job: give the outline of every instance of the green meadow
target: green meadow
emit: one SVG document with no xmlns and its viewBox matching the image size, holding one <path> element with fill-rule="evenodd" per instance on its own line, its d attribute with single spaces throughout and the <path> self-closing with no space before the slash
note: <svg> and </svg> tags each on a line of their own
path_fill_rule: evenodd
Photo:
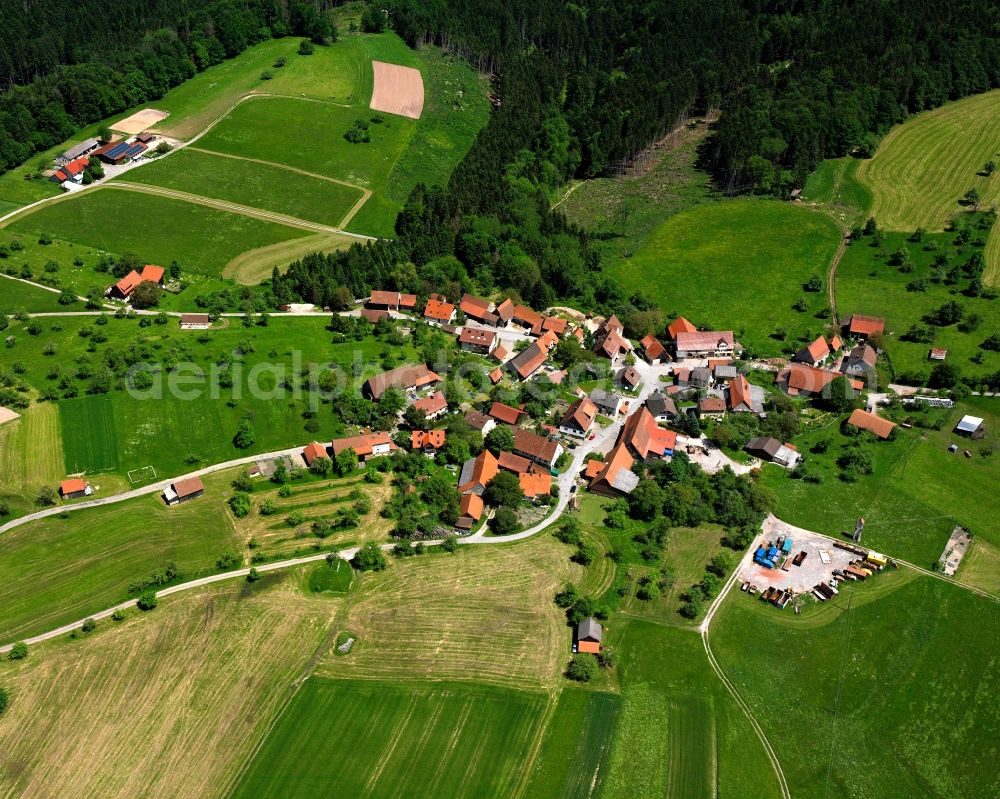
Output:
<svg viewBox="0 0 1000 799">
<path fill-rule="evenodd" d="M 183 264 L 186 271 L 219 277 L 227 263 L 246 250 L 304 236 L 306 231 L 179 200 L 132 191 L 101 188 L 67 200 L 48 205 L 9 223 L 9 230 L 26 237 L 46 233 L 55 239 L 118 254 L 132 251 L 146 262 L 166 265 L 175 260 Z"/>
<path fill-rule="evenodd" d="M 37 287 L 20 281 L 0 277 L 0 313 L 9 315 L 22 311 L 31 313 L 64 311 L 66 307 L 58 303 L 58 294 Z"/>
<path fill-rule="evenodd" d="M 863 224 L 873 201 L 871 190 L 857 177 L 861 160 L 851 157 L 823 160 L 808 178 L 802 190 L 801 198 L 804 202 L 822 205 L 836 214 L 840 221 L 847 226 L 857 223 Z"/>
<path fill-rule="evenodd" d="M 782 327 L 789 339 L 814 331 L 819 323 L 815 317 L 826 308 L 826 292 L 805 292 L 803 287 L 814 274 L 824 281 L 839 238 L 838 226 L 827 216 L 796 205 L 762 200 L 741 200 L 707 204 L 668 218 L 633 256 L 611 266 L 608 272 L 629 293 L 639 291 L 658 304 L 669 318 L 680 313 L 699 326 L 720 330 L 733 329 L 738 340 L 754 353 L 778 354 L 782 345 L 772 337 Z M 805 299 L 806 309 L 798 312 L 792 306 Z"/>
<path fill-rule="evenodd" d="M 60 626 L 129 598 L 128 587 L 133 581 L 147 577 L 173 560 L 184 577 L 191 579 L 216 572 L 215 560 L 223 553 L 244 543 L 236 535 L 222 500 L 232 474 L 205 477 L 206 493 L 203 498 L 168 508 L 157 493 L 119 504 L 76 511 L 64 519 L 53 516 L 15 528 L 0 535 L 0 641 L 6 643 Z M 100 477 L 91 481 L 100 497 Z"/>
<path fill-rule="evenodd" d="M 571 799 L 588 796 L 600 796 L 606 775 L 614 729 L 621 710 L 621 697 L 611 693 L 568 687 L 561 692 L 554 714 L 549 722 L 524 795 L 524 799 Z"/>
<path fill-rule="evenodd" d="M 928 568 L 938 559 L 953 528 L 959 523 L 983 539 L 987 546 L 1000 548 L 1000 527 L 996 522 L 993 499 L 1000 488 L 1000 464 L 993 452 L 993 437 L 973 443 L 950 432 L 965 413 L 985 418 L 988 430 L 1000 430 L 1000 408 L 996 399 L 973 398 L 948 411 L 935 410 L 926 415 L 930 422 L 941 416 L 941 430 L 897 427 L 894 440 L 871 442 L 865 446 L 872 459 L 873 471 L 850 484 L 840 479 L 836 460 L 849 440 L 840 430 L 841 417 L 827 416 L 805 427 L 794 441 L 804 456 L 809 479 L 793 479 L 786 470 L 772 467 L 762 469 L 762 480 L 778 497 L 777 515 L 789 523 L 835 536 L 853 529 L 856 518 L 865 517 L 864 544 Z M 894 417 L 921 419 L 919 411 L 894 411 Z M 960 445 L 959 453 L 947 452 L 951 442 Z M 973 457 L 964 457 L 960 452 L 968 448 Z"/>
<path fill-rule="evenodd" d="M 1000 753 L 1000 712 L 996 700 L 1000 654 L 995 636 L 982 634 L 1000 624 L 999 605 L 941 581 L 904 571 L 883 574 L 863 585 L 847 584 L 834 601 L 805 607 L 800 615 L 780 610 L 738 592 L 730 593 L 713 622 L 709 638 L 720 665 L 762 725 L 778 755 L 793 796 L 824 797 L 847 796 L 874 799 L 980 797 L 1000 795 L 1000 775 L 995 766 Z M 763 765 L 747 760 L 746 769 L 761 772 Z"/>
<path fill-rule="evenodd" d="M 971 280 L 964 275 L 952 283 L 941 275 L 963 265 L 976 253 L 981 253 L 987 236 L 996 234 L 974 228 L 972 243 L 958 245 L 955 233 L 926 233 L 920 242 L 909 241 L 913 234 L 886 233 L 881 245 L 875 247 L 872 238 L 864 237 L 847 247 L 837 271 L 837 294 L 838 314 L 845 320 L 854 312 L 885 317 L 888 334 L 883 341 L 896 375 L 902 382 L 918 385 L 925 383 L 933 364 L 928 359 L 930 347 L 948 349 L 947 363 L 957 366 L 962 374 L 974 379 L 1000 370 L 1000 353 L 983 349 L 981 343 L 1000 328 L 1000 300 L 986 296 L 970 297 L 965 293 Z M 924 316 L 948 302 L 957 302 L 963 311 L 964 321 L 944 326 L 928 325 L 934 336 L 932 342 L 916 342 L 903 339 L 912 326 L 924 324 Z M 908 264 L 895 264 L 893 257 L 902 247 L 907 252 Z M 971 331 L 963 331 L 962 323 L 973 317 L 980 319 Z M 938 272 L 932 264 L 942 255 L 948 261 Z"/>
<path fill-rule="evenodd" d="M 382 370 L 383 353 L 388 353 L 394 366 L 414 357 L 412 346 L 389 347 L 377 339 L 332 344 L 325 317 L 273 317 L 267 327 L 244 327 L 240 319 L 230 318 L 209 331 L 180 331 L 176 317 L 164 324 L 139 327 L 137 319 L 110 319 L 106 326 L 95 325 L 91 316 L 41 321 L 41 333 L 28 335 L 20 322 L 8 328 L 17 341 L 7 356 L 24 364 L 23 379 L 36 391 L 52 390 L 61 398 L 60 381 L 75 377 L 82 363 L 94 374 L 107 357 L 117 359 L 134 344 L 146 347 L 143 360 L 155 382 L 149 394 L 132 396 L 115 381 L 107 395 L 85 396 L 89 378 L 71 380 L 80 397 L 56 399 L 64 435 L 67 469 L 93 471 L 113 468 L 122 476 L 129 470 L 152 465 L 160 476 L 181 474 L 203 465 L 302 444 L 316 437 L 332 439 L 339 431 L 325 403 L 310 409 L 307 391 L 300 391 L 301 372 L 312 364 L 340 367 L 347 380 L 356 358 L 376 371 Z M 213 383 L 184 371 L 171 375 L 167 370 L 177 363 L 189 364 L 206 377 L 219 362 L 232 362 L 233 387 Z M 252 447 L 239 451 L 231 441 L 243 418 L 250 418 L 257 437 Z M 315 410 L 320 430 L 311 433 L 306 427 L 310 410 Z M 81 332 L 104 331 L 109 341 L 98 344 Z M 287 379 L 293 389 L 277 389 L 278 381 Z M 245 347 L 248 351 L 236 358 L 233 353 Z"/>
<path fill-rule="evenodd" d="M 435 797 L 513 796 L 531 757 L 533 738 L 547 702 L 544 694 L 474 684 L 442 683 L 404 685 L 369 680 L 346 681 L 309 677 L 281 715 L 230 795 L 240 797 L 295 799 L 320 795 Z"/>
<path fill-rule="evenodd" d="M 124 179 L 133 182 L 159 186 L 275 212 L 334 227 L 363 195 L 360 189 L 270 164 L 248 163 L 187 147 L 170 156 L 127 174 Z"/>
</svg>

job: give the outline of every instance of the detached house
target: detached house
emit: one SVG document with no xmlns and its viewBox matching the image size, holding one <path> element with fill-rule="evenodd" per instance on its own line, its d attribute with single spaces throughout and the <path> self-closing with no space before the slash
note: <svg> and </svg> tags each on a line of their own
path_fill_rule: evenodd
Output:
<svg viewBox="0 0 1000 799">
<path fill-rule="evenodd" d="M 697 332 L 697 328 L 688 320 L 681 316 L 676 319 L 668 326 L 667 331 L 669 336 L 672 341 L 676 342 L 677 336 L 681 333 L 693 333 Z"/>
<path fill-rule="evenodd" d="M 728 402 L 729 410 L 734 413 L 750 413 L 763 414 L 762 392 L 761 390 L 754 391 L 757 387 L 751 385 L 741 373 L 735 379 L 730 382 L 728 389 Z"/>
<path fill-rule="evenodd" d="M 460 494 L 473 493 L 481 496 L 486 486 L 498 473 L 498 462 L 495 456 L 488 450 L 484 449 L 478 456 L 469 459 L 464 463 L 460 472 L 458 490 Z"/>
<path fill-rule="evenodd" d="M 644 407 L 629 418 L 623 427 L 620 439 L 628 447 L 631 454 L 641 461 L 671 457 L 676 447 L 677 435 L 674 431 L 667 430 L 659 426 L 648 410 Z"/>
<path fill-rule="evenodd" d="M 827 359 L 831 353 L 831 349 L 824 336 L 819 336 L 812 342 L 795 353 L 792 359 L 794 362 L 807 364 L 814 367 L 820 367 Z"/>
<path fill-rule="evenodd" d="M 507 362 L 506 366 L 517 375 L 519 379 L 526 380 L 544 364 L 548 356 L 548 350 L 539 338 Z"/>
<path fill-rule="evenodd" d="M 459 309 L 468 317 L 484 323 L 494 323 L 497 318 L 495 314 L 491 313 L 492 304 L 488 300 L 469 294 L 465 294 L 462 298 L 459 304 Z"/>
<path fill-rule="evenodd" d="M 598 408 L 590 399 L 585 397 L 578 400 L 570 405 L 559 424 L 558 428 L 561 433 L 579 438 L 584 438 L 589 434 L 598 413 Z"/>
<path fill-rule="evenodd" d="M 425 320 L 433 324 L 445 325 L 451 323 L 455 317 L 456 311 L 454 304 L 447 302 L 443 296 L 439 295 L 433 295 L 428 301 L 425 307 L 423 315 Z"/>
<path fill-rule="evenodd" d="M 650 333 L 640 340 L 640 344 L 642 357 L 650 364 L 657 364 L 665 361 L 669 359 L 665 346 L 656 338 L 654 334 Z"/>
<path fill-rule="evenodd" d="M 369 378 L 363 385 L 363 393 L 376 402 L 388 388 L 395 388 L 405 391 L 410 391 L 440 382 L 440 376 L 430 370 L 423 364 L 417 365 L 405 365 Z"/>
<path fill-rule="evenodd" d="M 164 499 L 167 505 L 176 505 L 194 499 L 203 495 L 204 491 L 204 485 L 199 477 L 193 477 L 179 480 L 164 489 L 163 494 Z"/>
<path fill-rule="evenodd" d="M 632 345 L 623 335 L 624 327 L 616 315 L 612 315 L 602 323 L 594 333 L 594 352 L 612 360 L 624 355 L 632 350 Z"/>
<path fill-rule="evenodd" d="M 597 408 L 599 412 L 613 419 L 617 417 L 625 400 L 619 395 L 596 388 L 592 390 L 589 398 Z"/>
<path fill-rule="evenodd" d="M 465 326 L 458 338 L 460 348 L 464 351 L 472 352 L 484 355 L 489 355 L 495 348 L 497 344 L 496 332 Z"/>
<path fill-rule="evenodd" d="M 875 369 L 878 357 L 877 351 L 866 343 L 853 348 L 843 361 L 841 368 L 842 372 L 847 375 L 857 377 L 864 377 L 871 371 Z"/>
<path fill-rule="evenodd" d="M 881 335 L 884 331 L 886 321 L 882 318 L 859 314 L 855 314 L 851 316 L 848 325 L 848 331 L 851 336 L 865 340 L 874 335 Z"/>
<path fill-rule="evenodd" d="M 554 468 L 556 462 L 563 451 L 563 447 L 557 442 L 524 429 L 516 429 L 515 434 L 514 453 L 534 461 L 550 469 Z"/>
<path fill-rule="evenodd" d="M 480 521 L 484 508 L 482 497 L 474 493 L 468 493 L 461 496 L 459 506 L 460 515 L 456 523 L 456 528 L 464 530 L 471 530 L 474 525 Z"/>
<path fill-rule="evenodd" d="M 396 311 L 404 311 L 411 312 L 415 310 L 417 299 L 416 295 L 412 294 L 404 294 L 394 291 L 380 291 L 373 291 L 365 306 L 369 309 L 375 310 Z"/>
<path fill-rule="evenodd" d="M 427 419 L 433 419 L 438 417 L 444 413 L 447 409 L 447 402 L 444 394 L 440 391 L 436 391 L 433 395 L 416 400 L 413 404 L 413 406 L 424 413 Z"/>
<path fill-rule="evenodd" d="M 655 392 L 650 395 L 646 401 L 646 408 L 655 421 L 659 422 L 668 422 L 676 419 L 678 413 L 675 401 L 669 396 L 661 392 Z"/>
<path fill-rule="evenodd" d="M 794 468 L 800 457 L 799 453 L 792 447 L 772 437 L 758 437 L 750 440 L 744 449 L 747 453 L 763 460 L 771 462 L 787 468 Z"/>
<path fill-rule="evenodd" d="M 380 432 L 369 433 L 338 439 L 331 442 L 331 447 L 334 457 L 348 449 L 353 449 L 360 462 L 364 463 L 367 459 L 389 455 L 397 448 L 387 431 L 378 431 Z"/>
<path fill-rule="evenodd" d="M 588 471 L 593 468 L 593 476 L 589 485 L 589 491 L 605 496 L 615 497 L 631 493 L 639 482 L 639 477 L 632 471 L 635 461 L 621 437 L 614 448 L 608 453 L 603 462 L 597 461 L 591 461 L 588 465 Z"/>
</svg>

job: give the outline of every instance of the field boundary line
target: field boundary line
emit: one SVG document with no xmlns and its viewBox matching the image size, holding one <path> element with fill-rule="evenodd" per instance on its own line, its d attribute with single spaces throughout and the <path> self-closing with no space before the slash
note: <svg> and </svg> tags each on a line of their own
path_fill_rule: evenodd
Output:
<svg viewBox="0 0 1000 799">
<path fill-rule="evenodd" d="M 547 705 L 542 719 L 538 727 L 538 732 L 532 745 L 531 750 L 526 762 L 535 764 L 544 741 L 545 734 L 555 714 L 559 699 L 564 688 L 562 686 L 554 692 L 547 692 Z M 531 769 L 525 768 L 522 773 L 511 795 L 513 799 L 519 799 L 527 789 L 531 776 Z"/>
<path fill-rule="evenodd" d="M 298 229 L 321 233 L 338 234 L 366 241 L 376 240 L 366 235 L 348 232 L 338 228 L 312 222 L 295 217 L 226 201 L 219 200 L 163 187 L 121 181 L 110 183 L 101 188 L 108 189 L 115 189 L 149 194 L 208 207 Z"/>
</svg>

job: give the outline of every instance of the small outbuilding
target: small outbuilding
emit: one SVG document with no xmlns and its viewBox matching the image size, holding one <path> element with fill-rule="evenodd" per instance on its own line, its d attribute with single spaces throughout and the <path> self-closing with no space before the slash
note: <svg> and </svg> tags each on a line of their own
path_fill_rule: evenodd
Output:
<svg viewBox="0 0 1000 799">
<path fill-rule="evenodd" d="M 204 491 L 204 485 L 199 477 L 191 477 L 176 482 L 164 489 L 163 495 L 167 505 L 176 505 L 194 499 L 203 495 Z"/>
<path fill-rule="evenodd" d="M 982 439 L 985 435 L 984 419 L 966 414 L 959 422 L 954 429 L 954 433 L 974 439 Z"/>
<path fill-rule="evenodd" d="M 61 496 L 64 500 L 78 498 L 86 496 L 92 493 L 89 485 L 82 478 L 71 478 L 61 482 L 59 491 Z"/>
<path fill-rule="evenodd" d="M 589 617 L 578 624 L 576 630 L 576 644 L 577 652 L 595 654 L 600 652 L 603 631 L 602 626 L 594 617 Z"/>
<path fill-rule="evenodd" d="M 180 322 L 180 328 L 183 330 L 206 329 L 210 328 L 212 323 L 208 314 L 198 313 L 186 313 L 181 315 Z"/>
</svg>

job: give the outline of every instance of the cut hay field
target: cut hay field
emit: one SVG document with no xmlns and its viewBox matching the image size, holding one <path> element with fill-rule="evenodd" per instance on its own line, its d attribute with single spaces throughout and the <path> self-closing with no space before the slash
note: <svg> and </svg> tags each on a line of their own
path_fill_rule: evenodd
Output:
<svg viewBox="0 0 1000 799">
<path fill-rule="evenodd" d="M 753 353 L 770 354 L 781 351 L 781 343 L 770 337 L 781 326 L 790 338 L 816 329 L 816 315 L 826 308 L 825 292 L 806 293 L 802 286 L 815 274 L 824 281 L 840 235 L 836 224 L 826 215 L 787 203 L 753 200 L 712 203 L 676 215 L 665 221 L 633 256 L 611 266 L 608 272 L 629 293 L 639 291 L 659 305 L 669 318 L 681 313 L 697 325 L 720 330 L 733 329 L 738 340 Z M 800 299 L 806 299 L 807 311 L 799 312 L 791 307 Z M 735 280 L 742 291 L 732 291 Z"/>
<path fill-rule="evenodd" d="M 62 440 L 67 474 L 85 472 L 90 475 L 116 469 L 119 465 L 118 457 L 119 451 L 114 403 L 109 395 L 92 395 L 59 402 L 58 408 L 61 420 Z"/>
<path fill-rule="evenodd" d="M 31 313 L 63 311 L 66 307 L 58 303 L 58 294 L 37 287 L 5 276 L 0 276 L 0 314 L 10 315 L 23 311 Z"/>
<path fill-rule="evenodd" d="M 524 799 L 574 799 L 578 797 L 601 796 L 607 770 L 612 739 L 621 708 L 621 697 L 612 693 L 586 690 L 570 686 L 561 691 L 555 711 L 547 726 L 541 747 L 532 767 L 530 779 L 523 795 Z"/>
<path fill-rule="evenodd" d="M 870 188 L 873 198 L 871 212 L 881 226 L 890 230 L 911 231 L 919 226 L 929 230 L 942 230 L 951 215 L 963 210 L 959 202 L 968 189 L 978 190 L 984 209 L 997 204 L 1000 199 L 1000 178 L 983 173 L 984 165 L 1000 156 L 1000 91 L 992 91 L 959 100 L 917 115 L 891 130 L 870 160 L 863 162 L 857 172 L 858 178 Z M 1000 233 L 993 230 L 986 249 L 987 269 L 984 279 L 991 285 L 1000 285 Z"/>
<path fill-rule="evenodd" d="M 919 226 L 929 230 L 942 230 L 951 215 L 963 210 L 958 201 L 969 188 L 977 187 L 987 207 L 1000 199 L 1000 180 L 979 175 L 987 161 L 996 160 L 1000 144 L 1000 90 L 962 99 L 917 115 L 892 129 L 883 140 L 872 158 L 861 163 L 857 173 L 859 179 L 869 187 L 873 196 L 871 212 L 881 226 L 891 230 L 911 231 Z"/>
<path fill-rule="evenodd" d="M 855 224 L 864 224 L 873 201 L 871 190 L 858 179 L 859 166 L 864 162 L 852 157 L 823 160 L 808 178 L 803 188 L 801 198 L 804 203 L 813 203 L 823 206 L 835 214 L 842 224 L 849 227 Z"/>
<path fill-rule="evenodd" d="M 529 760 L 533 741 L 547 701 L 546 695 L 487 686 L 442 682 L 425 685 L 333 680 L 311 677 L 302 686 L 243 775 L 231 797 L 294 799 L 322 795 L 385 797 L 456 797 L 513 796 Z"/>
<path fill-rule="evenodd" d="M 129 173 L 124 177 L 131 182 L 161 186 L 275 212 L 334 227 L 338 225 L 351 208 L 364 196 L 361 190 L 318 175 L 307 174 L 277 165 L 258 162 L 254 163 L 227 158 L 194 148 L 186 148 L 171 156 Z"/>
<path fill-rule="evenodd" d="M 1000 546 L 1000 527 L 996 523 L 993 498 L 1000 489 L 1000 462 L 988 451 L 996 447 L 994 438 L 972 443 L 950 433 L 960 417 L 968 413 L 985 418 L 988 426 L 1000 424 L 1000 411 L 997 399 L 971 398 L 947 413 L 941 430 L 909 429 L 897 428 L 895 440 L 870 444 L 868 449 L 873 461 L 873 474 L 860 476 L 855 484 L 841 481 L 835 461 L 848 439 L 839 431 L 839 417 L 807 429 L 795 440 L 817 482 L 791 479 L 783 469 L 763 469 L 761 481 L 778 495 L 777 515 L 790 523 L 834 536 L 852 528 L 859 515 L 865 518 L 864 544 L 928 568 L 940 555 L 954 526 L 959 523 L 994 547 Z M 974 453 L 970 459 L 946 451 L 952 441 Z M 811 451 L 820 440 L 828 443 L 827 453 L 812 455 Z"/>
<path fill-rule="evenodd" d="M 1000 795 L 1000 775 L 994 765 L 1000 753 L 1000 713 L 996 701 L 1000 652 L 995 636 L 982 634 L 1000 625 L 1000 606 L 944 582 L 905 571 L 886 573 L 870 584 L 851 586 L 830 603 L 805 608 L 801 615 L 781 611 L 737 592 L 729 594 L 715 619 L 709 636 L 716 657 L 765 730 L 780 759 L 793 796 L 825 797 L 850 796 L 892 799 L 903 796 L 943 799 Z"/>
<path fill-rule="evenodd" d="M 309 598 L 299 592 L 290 579 L 267 579 L 251 589 L 241 580 L 168 598 L 149 614 L 132 611 L 125 622 L 100 621 L 96 631 L 77 641 L 62 640 L 34 647 L 26 661 L 0 661 L 0 682 L 10 693 L 11 703 L 0 722 L 0 797 L 28 799 L 79 796 L 116 798 L 197 799 L 222 795 L 284 702 L 293 683 L 325 636 L 339 600 Z"/>
<path fill-rule="evenodd" d="M 127 587 L 134 580 L 144 578 L 173 560 L 187 579 L 216 572 L 215 559 L 224 552 L 244 544 L 235 533 L 222 499 L 232 475 L 219 474 L 205 477 L 206 495 L 195 501 L 168 508 L 156 493 L 113 505 L 77 511 L 64 518 L 54 516 L 26 524 L 0 535 L 0 641 L 6 643 L 65 624 L 129 598 Z"/>
<path fill-rule="evenodd" d="M 334 233 L 318 233 L 246 251 L 231 260 L 223 269 L 222 276 L 242 285 L 255 285 L 270 278 L 276 265 L 283 273 L 291 263 L 309 253 L 318 252 L 327 253 L 347 248 L 358 240 L 356 238 Z"/>
<path fill-rule="evenodd" d="M 638 620 L 626 620 L 612 632 L 611 640 L 620 658 L 622 705 L 612 745 L 608 772 L 604 777 L 601 799 L 631 799 L 642 796 L 688 797 L 723 796 L 750 799 L 776 799 L 780 794 L 777 781 L 758 739 L 745 716 L 710 667 L 699 635 L 694 631 Z"/>
<path fill-rule="evenodd" d="M 12 515 L 19 515 L 31 509 L 40 488 L 44 486 L 56 487 L 65 475 L 62 441 L 58 409 L 54 404 L 31 405 L 20 413 L 22 418 L 0 425 L 0 500 L 8 504 Z"/>
<path fill-rule="evenodd" d="M 384 574 L 364 575 L 344 620 L 344 627 L 356 633 L 359 639 L 349 657 L 328 656 L 317 665 L 317 675 L 346 678 L 374 677 L 404 681 L 473 679 L 480 682 L 527 688 L 555 687 L 570 653 L 571 633 L 552 598 L 563 582 L 576 576 L 582 569 L 570 563 L 563 547 L 549 537 L 543 536 L 515 546 L 462 546 L 453 556 L 442 551 L 394 564 Z M 503 657 L 498 656 L 497 641 L 503 641 Z"/>
<path fill-rule="evenodd" d="M 34 237 L 43 232 L 57 239 L 115 253 L 133 252 L 146 262 L 165 264 L 177 259 L 187 271 L 219 277 L 227 263 L 246 250 L 304 236 L 305 232 L 286 226 L 179 200 L 132 191 L 112 190 L 102 188 L 59 202 L 50 204 L 7 223 L 12 232 Z"/>
</svg>

